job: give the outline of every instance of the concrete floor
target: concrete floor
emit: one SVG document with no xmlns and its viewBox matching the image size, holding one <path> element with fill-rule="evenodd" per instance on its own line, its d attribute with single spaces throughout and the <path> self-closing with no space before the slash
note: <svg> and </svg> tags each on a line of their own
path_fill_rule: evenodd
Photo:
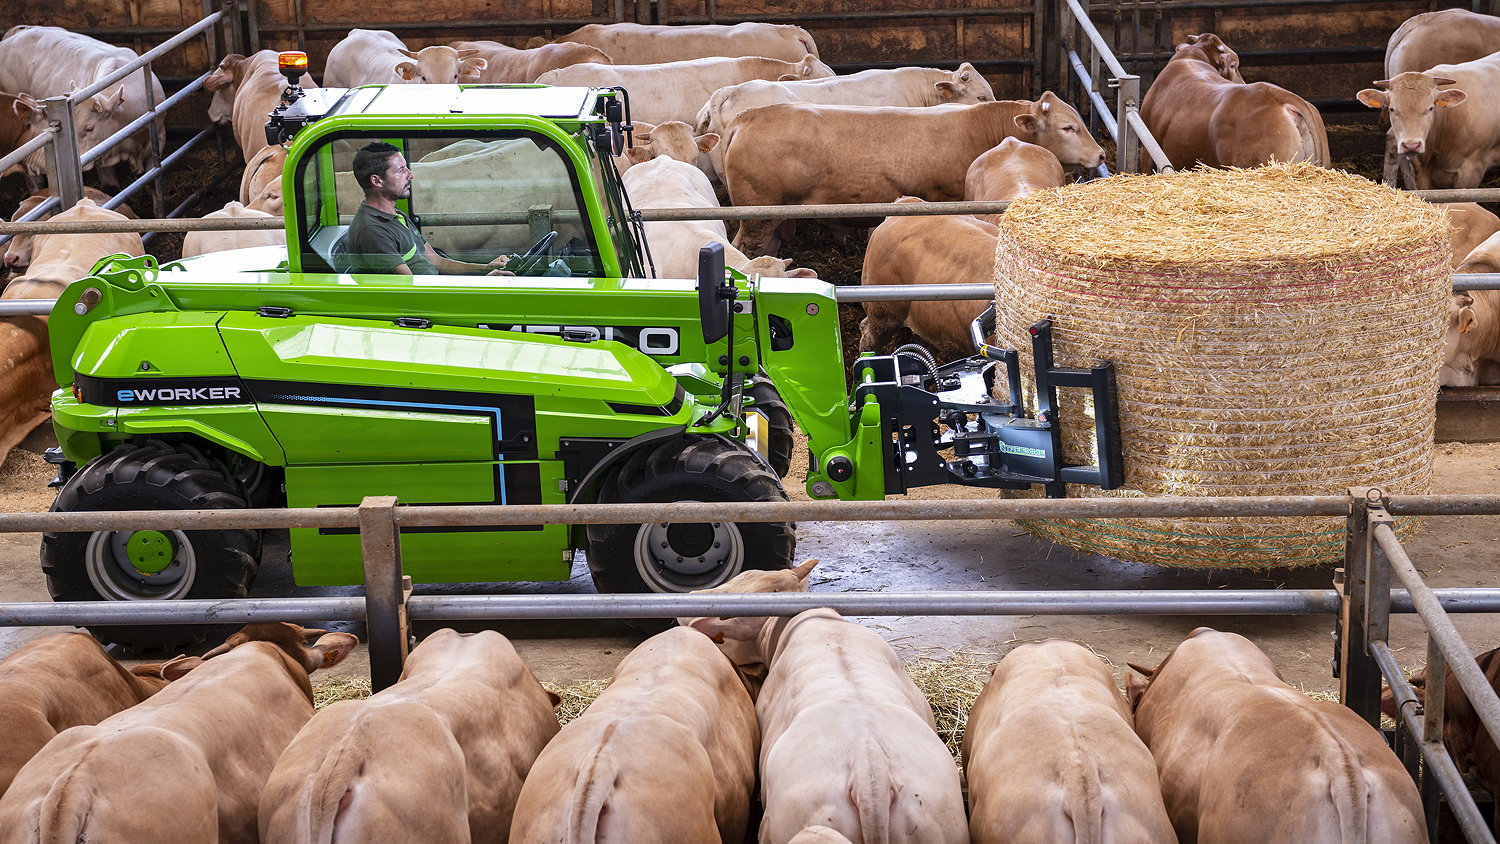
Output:
<svg viewBox="0 0 1500 844">
<path fill-rule="evenodd" d="M 1332 574 L 1326 569 L 1274 570 L 1267 572 L 1207 572 L 1139 565 L 1077 552 L 1034 539 L 1011 522 L 804 523 L 798 527 L 798 559 L 821 558 L 811 586 L 814 592 L 960 590 L 1325 588 Z M 1112 616 L 886 617 L 861 619 L 885 635 L 905 657 L 945 657 L 951 653 L 996 658 L 1017 644 L 1053 637 L 1072 639 L 1091 647 L 1123 674 L 1126 661 L 1153 666 L 1195 626 L 1206 625 L 1247 634 L 1273 657 L 1288 681 L 1308 691 L 1331 691 L 1332 617 L 1179 617 Z M 604 678 L 640 638 L 620 621 L 499 623 L 541 680 L 564 684 Z M 1406 548 L 1434 586 L 1500 586 L 1500 517 L 1434 517 Z M 1436 448 L 1437 493 L 1489 493 L 1500 491 L 1500 444 L 1449 445 Z M 41 441 L 13 451 L 0 470 L 0 512 L 45 511 L 53 496 L 44 486 L 51 473 L 37 455 Z M 0 601 L 48 600 L 37 562 L 38 534 L 0 534 Z M 419 592 L 593 592 L 581 561 L 567 583 L 491 584 L 419 588 Z M 290 581 L 289 565 L 270 554 L 252 594 L 263 596 L 349 594 L 351 589 L 298 590 Z M 1415 668 L 1424 659 L 1425 641 L 1415 616 L 1395 618 L 1391 641 L 1404 665 Z M 1458 616 L 1458 626 L 1476 652 L 1500 644 L 1500 616 Z M 0 628 L 0 656 L 52 628 Z M 336 671 L 364 675 L 369 666 L 362 653 Z M 943 489 L 928 494 L 946 497 L 984 493 Z"/>
</svg>

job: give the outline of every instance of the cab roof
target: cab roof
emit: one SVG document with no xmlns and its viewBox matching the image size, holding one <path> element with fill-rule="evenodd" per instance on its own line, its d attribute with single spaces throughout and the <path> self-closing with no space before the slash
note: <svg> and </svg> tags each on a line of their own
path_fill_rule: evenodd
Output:
<svg viewBox="0 0 1500 844">
<path fill-rule="evenodd" d="M 524 115 L 550 119 L 596 120 L 595 108 L 598 90 L 581 87 L 557 87 L 533 85 L 384 85 L 352 89 L 331 114 L 372 116 L 475 115 Z"/>
</svg>

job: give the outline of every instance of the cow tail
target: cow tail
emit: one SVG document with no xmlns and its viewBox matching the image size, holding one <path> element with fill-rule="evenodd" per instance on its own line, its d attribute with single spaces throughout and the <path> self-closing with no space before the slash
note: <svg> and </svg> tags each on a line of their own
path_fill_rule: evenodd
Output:
<svg viewBox="0 0 1500 844">
<path fill-rule="evenodd" d="M 866 844 L 888 844 L 891 839 L 891 814 L 897 796 L 889 758 L 884 747 L 869 738 L 858 742 L 853 751 L 855 757 L 852 768 L 855 778 L 849 785 L 849 798 L 855 807 L 860 824 L 860 840 Z"/>
<path fill-rule="evenodd" d="M 1078 779 L 1072 784 L 1077 788 L 1072 795 L 1072 804 L 1067 809 L 1074 824 L 1074 839 L 1077 844 L 1101 844 L 1104 840 L 1104 826 L 1103 822 L 1104 802 L 1097 764 L 1089 755 L 1081 752 L 1076 741 L 1070 748 L 1073 758 L 1071 769 L 1078 773 Z"/>
<path fill-rule="evenodd" d="M 580 844 L 591 844 L 599 839 L 600 820 L 614 791 L 615 785 L 622 776 L 612 755 L 604 753 L 604 743 L 602 743 L 580 769 L 573 786 L 567 821 L 568 835 L 563 840 Z"/>
<path fill-rule="evenodd" d="M 1372 798 L 1368 781 L 1355 751 L 1332 725 L 1324 725 L 1323 733 L 1334 746 L 1327 761 L 1335 767 L 1327 771 L 1331 799 L 1338 817 L 1340 840 L 1343 844 L 1368 844 L 1370 828 L 1369 804 Z"/>
<path fill-rule="evenodd" d="M 91 799 L 87 788 L 76 784 L 76 778 L 70 772 L 57 779 L 42 800 L 37 817 L 38 830 L 37 841 L 43 844 L 71 844 L 87 840 L 86 820 L 89 816 Z"/>
<path fill-rule="evenodd" d="M 366 739 L 361 730 L 355 730 L 345 737 L 323 757 L 315 774 L 308 778 L 297 798 L 299 804 L 297 818 L 304 828 L 298 831 L 297 840 L 319 844 L 331 844 L 335 839 L 336 824 L 342 811 L 346 810 L 359 774 L 356 762 L 361 755 L 346 752 L 351 746 L 360 747 Z"/>
<path fill-rule="evenodd" d="M 1314 107 L 1303 108 L 1299 106 L 1288 105 L 1287 109 L 1298 135 L 1300 152 L 1295 160 L 1308 162 L 1320 166 L 1326 167 L 1331 165 L 1331 157 L 1328 145 L 1326 130 L 1320 115 Z"/>
</svg>

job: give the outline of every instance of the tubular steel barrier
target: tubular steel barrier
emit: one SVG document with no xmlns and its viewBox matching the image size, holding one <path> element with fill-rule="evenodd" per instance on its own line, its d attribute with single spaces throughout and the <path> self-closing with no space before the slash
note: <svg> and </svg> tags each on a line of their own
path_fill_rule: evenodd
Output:
<svg viewBox="0 0 1500 844">
<path fill-rule="evenodd" d="M 1139 75 L 1128 73 L 1090 19 L 1087 9 L 1077 0 L 1064 0 L 1062 7 L 1072 22 L 1074 32 L 1062 36 L 1062 47 L 1074 76 L 1094 106 L 1092 110 L 1103 119 L 1110 111 L 1099 89 L 1100 62 L 1110 74 L 1107 86 L 1116 89 L 1114 115 L 1101 121 L 1116 145 L 1115 171 L 1122 173 L 1136 173 L 1140 168 L 1140 149 L 1144 147 L 1156 172 L 1171 173 L 1175 170 L 1138 114 L 1143 92 Z M 1091 72 L 1084 67 L 1084 61 L 1073 46 L 1078 41 L 1083 42 L 1090 55 Z"/>
<path fill-rule="evenodd" d="M 138 58 L 84 88 L 44 100 L 50 122 L 44 132 L 0 160 L 0 172 L 41 149 L 46 150 L 48 184 L 55 195 L 0 232 L 0 246 L 14 236 L 31 232 L 8 228 L 36 220 L 58 208 L 70 208 L 84 195 L 83 170 L 142 129 L 150 133 L 148 164 L 145 172 L 123 187 L 103 207 L 115 209 L 147 185 L 153 186 L 153 205 L 158 216 L 165 212 L 159 178 L 201 140 L 203 132 L 188 141 L 184 146 L 163 158 L 161 125 L 166 113 L 199 91 L 213 69 L 198 76 L 177 92 L 157 104 L 152 83 L 152 62 L 203 34 L 209 45 L 210 57 L 216 62 L 218 40 L 213 28 L 222 22 L 231 35 L 226 39 L 235 44 L 242 40 L 234 29 L 234 0 L 227 0 L 224 9 L 213 11 Z M 138 72 L 144 73 L 148 110 L 142 115 L 84 153 L 78 154 L 73 107 Z"/>
<path fill-rule="evenodd" d="M 1378 489 L 1352 488 L 1349 496 L 1356 504 L 1347 521 L 1346 565 L 1336 583 L 1344 597 L 1336 634 L 1341 700 L 1375 727 L 1380 725 L 1380 693 L 1382 681 L 1389 686 L 1397 708 L 1395 749 L 1421 787 L 1429 834 L 1436 841 L 1439 799 L 1445 797 L 1467 841 L 1495 842 L 1442 738 L 1444 669 L 1451 670 L 1490 737 L 1500 736 L 1500 702 L 1447 613 L 1457 610 L 1445 603 L 1442 590 L 1428 587 L 1393 531 L 1394 515 L 1494 515 L 1492 496 L 1383 496 Z M 1406 612 L 1409 608 L 1398 603 L 1398 595 L 1404 595 L 1429 636 L 1425 697 L 1420 701 L 1389 647 L 1389 619 L 1391 612 Z M 1403 589 L 1391 590 L 1392 573 Z"/>
<path fill-rule="evenodd" d="M 365 596 L 123 602 L 0 603 L 0 626 L 214 623 L 286 620 L 298 622 L 365 621 L 373 688 L 385 688 L 399 677 L 410 640 L 411 621 L 588 618 L 663 618 L 710 615 L 789 615 L 820 606 L 857 616 L 1154 614 L 1159 615 L 1334 615 L 1336 673 L 1343 703 L 1378 727 L 1381 680 L 1388 684 L 1399 707 L 1397 746 L 1421 781 L 1429 827 L 1436 830 L 1436 800 L 1446 796 L 1468 841 L 1492 841 L 1441 737 L 1441 680 L 1429 684 L 1424 708 L 1388 647 L 1390 613 L 1416 613 L 1429 635 L 1429 670 L 1438 677 L 1449 664 L 1490 734 L 1500 733 L 1500 703 L 1447 614 L 1453 612 L 1500 613 L 1500 588 L 1431 589 L 1424 582 L 1392 530 L 1392 515 L 1500 515 L 1500 495 L 1384 496 L 1376 489 L 1354 488 L 1345 496 L 1122 499 L 930 500 L 639 504 L 399 506 L 394 497 L 368 497 L 357 507 L 239 510 L 0 513 L 0 533 L 83 530 L 355 527 L 361 535 Z M 917 593 L 609 595 L 411 595 L 410 579 L 402 575 L 399 535 L 403 527 L 614 524 L 644 521 L 819 521 L 1218 516 L 1326 515 L 1346 518 L 1346 565 L 1336 572 L 1334 589 L 1198 590 L 1085 590 Z M 1402 588 L 1390 589 L 1393 570 Z M 1420 736 L 1413 753 L 1408 736 Z"/>
</svg>

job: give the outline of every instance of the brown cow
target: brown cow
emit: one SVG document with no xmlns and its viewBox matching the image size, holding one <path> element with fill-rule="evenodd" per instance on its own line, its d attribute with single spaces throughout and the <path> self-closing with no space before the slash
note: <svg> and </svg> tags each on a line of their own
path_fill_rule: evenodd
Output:
<svg viewBox="0 0 1500 844">
<path fill-rule="evenodd" d="M 1197 628 L 1153 670 L 1130 666 L 1150 677 L 1149 684 L 1131 676 L 1129 683 L 1136 729 L 1156 760 L 1167 810 L 1181 841 L 1225 844 L 1312 841 L 1427 842 L 1423 806 L 1414 784 L 1378 731 L 1341 704 L 1314 700 L 1286 684 L 1270 660 L 1252 642 L 1236 634 Z"/>
<path fill-rule="evenodd" d="M 1177 46 L 1173 57 L 1158 75 L 1142 101 L 1140 114 L 1175 169 L 1184 169 L 1199 163 L 1214 167 L 1256 167 L 1273 161 L 1286 162 L 1305 161 L 1327 167 L 1331 161 L 1326 131 L 1320 113 L 1306 100 L 1280 87 L 1264 82 L 1246 84 L 1239 78 L 1237 57 L 1216 35 L 1205 33 Z M 1143 158 L 1142 167 L 1149 170 L 1152 162 Z"/>
<path fill-rule="evenodd" d="M 999 215 L 889 217 L 871 233 L 861 276 L 863 285 L 908 285 L 984 281 L 992 277 L 997 230 L 993 221 Z M 984 307 L 984 303 L 969 301 L 920 301 L 912 302 L 866 302 L 859 350 L 888 353 L 895 345 L 905 325 L 943 361 L 953 360 L 976 353 L 967 328 Z M 1015 199 L 1037 189 L 1058 187 L 1065 183 L 1064 170 L 1054 154 L 1043 148 L 1008 137 L 1001 144 L 977 158 L 966 173 L 964 199 L 971 201 L 998 201 Z M 901 197 L 898 202 L 921 202 L 914 197 Z"/>
<path fill-rule="evenodd" d="M 716 57 L 747 57 L 756 56 L 795 62 L 809 55 L 818 57 L 818 50 L 811 35 L 802 27 L 769 23 L 747 22 L 733 25 L 647 25 L 631 23 L 589 24 L 558 38 L 556 42 L 574 42 L 593 46 L 612 58 L 615 64 L 650 64 Z"/>
<path fill-rule="evenodd" d="M 269 114 L 278 104 L 288 82 L 278 69 L 277 53 L 267 48 L 248 57 L 236 54 L 225 56 L 213 73 L 206 78 L 203 86 L 214 93 L 209 110 L 210 118 L 216 123 L 230 123 L 244 159 L 248 162 L 256 152 L 266 146 L 265 126 Z M 315 85 L 311 76 L 303 73 L 298 84 L 308 89 Z"/>
<path fill-rule="evenodd" d="M 52 634 L 28 642 L 0 662 L 0 795 L 8 789 L 17 772 L 58 733 L 74 726 L 95 724 L 148 698 L 167 684 L 159 675 L 160 664 L 127 669 L 111 657 L 91 635 L 76 632 Z"/>
<path fill-rule="evenodd" d="M 27 95 L 14 95 L 0 91 L 0 157 L 9 154 L 34 137 L 40 129 L 46 126 L 44 111 L 36 100 Z M 1 172 L 0 176 L 27 172 L 28 163 L 33 163 L 32 170 L 36 172 L 45 168 L 44 160 L 36 157 L 45 154 L 44 150 L 40 150 L 21 162 Z"/>
<path fill-rule="evenodd" d="M 676 626 L 643 642 L 621 661 L 608 688 L 542 751 L 521 789 L 509 835 L 513 841 L 564 844 L 743 841 L 747 832 L 758 738 L 755 708 L 729 661 L 706 638 L 691 630 Z"/>
<path fill-rule="evenodd" d="M 1471 290 L 1451 296 L 1448 310 L 1444 349 L 1444 361 L 1439 373 L 1439 386 L 1466 387 L 1500 383 L 1500 291 L 1486 290 Z M 1500 273 L 1500 233 L 1496 233 L 1469 253 L 1455 271 L 1462 273 Z"/>
<path fill-rule="evenodd" d="M 529 49 L 518 49 L 493 41 L 451 41 L 452 48 L 484 58 L 487 63 L 479 78 L 480 83 L 531 83 L 547 71 L 582 63 L 609 65 L 614 64 L 610 57 L 598 49 L 582 43 L 564 42 L 544 45 Z"/>
<path fill-rule="evenodd" d="M 4 455 L 48 416 L 50 395 L 55 387 L 45 316 L 13 316 L 0 318 L 0 396 L 0 455 Z M 11 280 L 0 297 L 6 299 L 55 299 L 70 283 L 86 276 L 100 258 L 117 253 L 140 255 L 144 252 L 140 236 L 132 233 L 48 234 L 34 237 L 33 258 L 26 274 Z M 127 219 L 122 214 L 101 208 L 91 199 L 82 199 L 72 208 L 55 216 L 57 221 L 115 221 Z"/>
<path fill-rule="evenodd" d="M 1416 15 L 1403 22 L 1393 33 L 1388 41 L 1385 57 L 1385 78 L 1389 79 L 1408 71 L 1424 71 L 1439 64 L 1456 64 L 1476 60 L 1500 50 L 1500 18 L 1461 9 L 1445 9 Z M 1384 162 L 1384 176 L 1386 184 L 1397 185 L 1399 162 L 1397 157 L 1394 132 L 1387 130 Z"/>
<path fill-rule="evenodd" d="M 247 161 L 240 187 L 239 202 L 246 208 L 264 212 L 279 217 L 284 211 L 283 186 L 283 173 L 287 156 L 286 148 L 279 145 L 263 147 Z"/>
<path fill-rule="evenodd" d="M 761 730 L 761 800 L 764 810 L 759 840 L 765 844 L 785 844 L 811 825 L 825 825 L 858 842 L 968 842 L 968 832 L 957 768 L 935 729 L 930 705 L 906 673 L 894 651 L 877 632 L 843 618 L 830 609 L 820 607 L 789 618 L 696 618 L 689 625 L 727 646 L 724 653 L 746 670 L 767 672 L 755 702 Z M 804 591 L 815 560 L 790 571 L 745 573 L 707 592 Z"/>
<path fill-rule="evenodd" d="M 783 103 L 752 109 L 739 116 L 728 130 L 725 155 L 726 183 L 734 205 L 777 205 L 894 202 L 904 194 L 934 201 L 961 199 L 968 169 L 974 160 L 1010 136 L 1051 150 L 1065 168 L 1091 169 L 1103 163 L 1104 153 L 1075 109 L 1047 91 L 1038 101 L 1002 101 L 920 108 L 833 106 Z M 734 244 L 748 254 L 775 254 L 779 247 L 775 221 L 745 221 Z M 899 138 L 899 143 L 875 143 L 875 138 Z"/>
<path fill-rule="evenodd" d="M 327 633 L 279 624 L 251 624 L 203 658 L 182 658 L 162 666 L 162 676 L 176 681 L 145 701 L 91 726 L 77 726 L 62 732 L 23 767 L 0 802 L 0 842 L 6 844 L 73 844 L 80 841 L 119 842 L 257 842 L 256 818 L 261 792 L 278 756 L 314 712 L 309 673 L 342 661 L 358 642 L 350 633 Z M 303 641 L 320 636 L 310 648 Z"/>
<path fill-rule="evenodd" d="M 1500 54 L 1460 64 L 1439 64 L 1423 72 L 1409 71 L 1375 83 L 1380 88 L 1360 90 L 1357 98 L 1370 108 L 1388 109 L 1397 154 L 1406 158 L 1414 170 L 1415 184 L 1419 189 L 1477 188 L 1489 170 L 1500 162 Z"/>
<path fill-rule="evenodd" d="M 1446 210 L 1450 228 L 1451 262 L 1455 268 L 1464 263 L 1468 256 L 1492 235 L 1500 231 L 1500 217 L 1475 203 L 1445 203 L 1441 206 Z M 1472 272 L 1494 272 L 1491 270 L 1472 270 Z"/>
<path fill-rule="evenodd" d="M 400 841 L 419 829 L 425 842 L 505 841 L 521 785 L 538 754 L 559 729 L 553 708 L 559 699 L 542 687 L 504 636 L 491 630 L 467 635 L 445 628 L 428 636 L 410 654 L 399 682 L 365 700 L 336 702 L 319 712 L 301 729 L 277 761 L 260 803 L 260 831 L 263 842 L 327 842 L 337 833 L 343 841 Z"/>
<path fill-rule="evenodd" d="M 1442 734 L 1444 744 L 1461 774 L 1473 774 L 1482 786 L 1493 795 L 1500 794 L 1500 751 L 1484 727 L 1477 712 L 1451 669 L 1446 667 L 1444 675 L 1444 718 Z M 1491 687 L 1500 690 L 1500 649 L 1493 649 L 1474 658 Z M 1382 692 L 1381 710 L 1395 719 L 1398 715 L 1391 690 L 1387 688 Z M 1423 668 L 1410 678 L 1419 701 L 1423 700 L 1427 679 Z"/>
<path fill-rule="evenodd" d="M 35 235 L 20 234 L 14 236 L 6 244 L 3 260 L 5 267 L 13 271 L 23 271 L 31 264 Z M 56 191 L 49 188 L 42 193 L 33 195 L 23 200 L 10 219 L 14 222 L 19 220 L 47 199 L 56 195 Z M 85 187 L 83 196 L 102 206 L 113 197 L 92 187 Z M 138 219 L 137 215 L 124 203 L 113 209 L 129 219 Z M 37 221 L 49 220 L 55 215 L 52 211 L 39 217 Z"/>
<path fill-rule="evenodd" d="M 1133 731 L 1133 718 L 1110 673 L 1097 656 L 1073 642 L 1052 640 L 1018 647 L 1004 657 L 969 712 L 962 750 L 968 784 L 971 838 L 975 844 L 1043 844 L 1066 841 L 1174 842 L 1176 838 L 1165 809 L 1152 754 Z"/>
<path fill-rule="evenodd" d="M 389 31 L 354 28 L 331 49 L 326 60 L 322 83 L 328 87 L 350 87 L 372 84 L 472 84 L 478 82 L 488 62 L 471 51 L 459 51 L 445 45 L 429 46 L 417 51 L 409 50 L 399 37 Z"/>
</svg>

